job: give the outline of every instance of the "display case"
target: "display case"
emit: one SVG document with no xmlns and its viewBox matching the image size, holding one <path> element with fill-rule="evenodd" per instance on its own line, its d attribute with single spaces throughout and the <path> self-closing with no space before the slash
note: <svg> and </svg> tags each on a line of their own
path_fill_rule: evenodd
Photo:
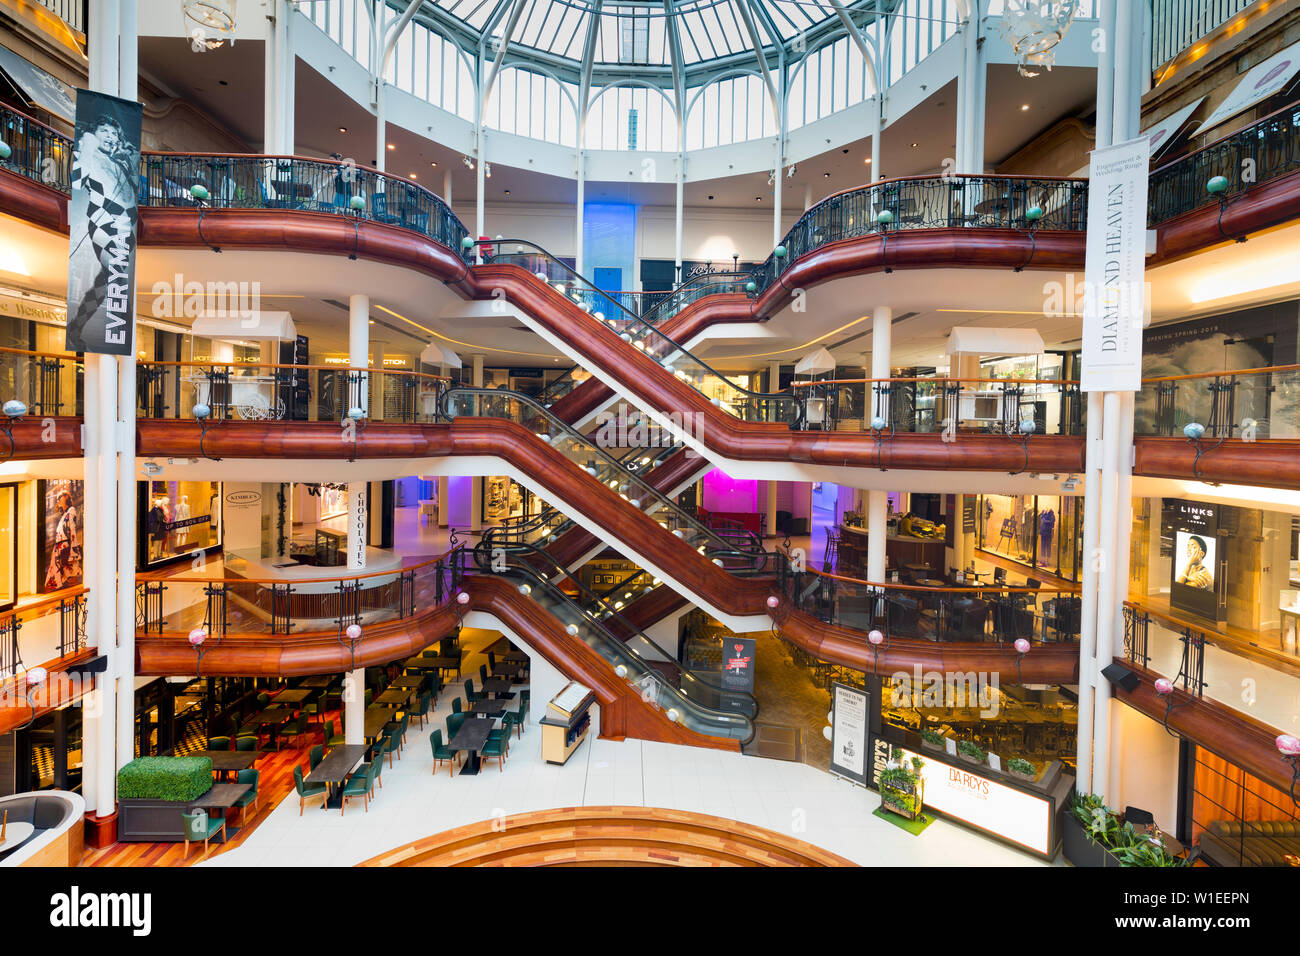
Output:
<svg viewBox="0 0 1300 956">
<path fill-rule="evenodd" d="M 546 715 L 539 722 L 542 727 L 542 756 L 550 764 L 563 765 L 580 745 L 590 729 L 590 709 L 595 700 L 594 693 L 587 687 L 571 681 L 548 703 Z"/>
</svg>

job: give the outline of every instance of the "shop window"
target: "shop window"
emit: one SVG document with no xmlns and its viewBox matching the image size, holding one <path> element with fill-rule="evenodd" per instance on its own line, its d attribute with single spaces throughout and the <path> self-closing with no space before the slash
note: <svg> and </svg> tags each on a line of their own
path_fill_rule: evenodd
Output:
<svg viewBox="0 0 1300 956">
<path fill-rule="evenodd" d="M 1008 558 L 1037 570 L 1042 570 L 1069 581 L 1077 580 L 1082 512 L 1080 499 L 1066 496 L 1029 496 L 981 495 L 977 507 L 977 546 L 982 550 Z"/>
<path fill-rule="evenodd" d="M 1193 844 L 1199 846 L 1204 861 L 1221 866 L 1300 866 L 1300 814 L 1289 794 L 1261 781 L 1233 764 L 1199 747 L 1191 747 L 1191 799 L 1184 824 Z"/>
<path fill-rule="evenodd" d="M 216 548 L 221 545 L 220 518 L 220 483 L 200 481 L 153 481 L 142 484 L 141 513 L 143 517 L 142 565 L 149 567 Z"/>
</svg>

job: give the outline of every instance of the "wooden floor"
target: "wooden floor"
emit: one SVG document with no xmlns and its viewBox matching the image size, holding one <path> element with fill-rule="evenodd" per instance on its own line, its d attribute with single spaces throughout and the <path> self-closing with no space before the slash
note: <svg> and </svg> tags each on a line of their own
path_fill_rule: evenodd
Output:
<svg viewBox="0 0 1300 956">
<path fill-rule="evenodd" d="M 464 826 L 411 843 L 363 862 L 361 866 L 737 866 L 854 866 L 850 861 L 808 843 L 778 833 L 725 818 L 668 809 L 606 806 L 537 811 Z"/>
<path fill-rule="evenodd" d="M 266 753 L 254 765 L 259 771 L 259 800 L 257 812 L 248 807 L 246 818 L 241 818 L 239 810 L 231 810 L 227 816 L 231 826 L 239 830 L 227 844 L 210 843 L 207 856 L 214 856 L 230 848 L 239 846 L 267 817 L 277 804 L 294 790 L 293 767 L 300 764 L 307 771 L 310 747 L 322 742 L 322 733 L 313 726 L 311 732 L 303 738 L 300 746 L 283 748 L 279 751 Z M 102 849 L 87 847 L 81 861 L 81 866 L 189 866 L 206 859 L 202 844 L 191 844 L 187 859 L 185 842 L 166 843 L 117 843 Z M 337 711 L 326 713 L 326 720 L 333 720 L 336 730 L 342 727 L 342 713 Z M 308 802 L 308 809 L 319 808 L 320 800 Z"/>
</svg>

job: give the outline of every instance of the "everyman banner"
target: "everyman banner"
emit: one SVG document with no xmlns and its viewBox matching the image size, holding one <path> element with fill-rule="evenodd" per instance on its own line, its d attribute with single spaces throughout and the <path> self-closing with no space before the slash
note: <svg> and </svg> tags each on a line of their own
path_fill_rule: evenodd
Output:
<svg viewBox="0 0 1300 956">
<path fill-rule="evenodd" d="M 1145 270 L 1147 196 L 1150 144 L 1146 135 L 1091 152 L 1086 242 L 1084 310 L 1082 328 L 1081 390 L 1086 391 L 1137 391 L 1141 386 L 1143 328 L 1147 321 Z"/>
<path fill-rule="evenodd" d="M 135 260 L 142 107 L 139 103 L 81 89 L 77 90 L 71 201 L 69 205 L 70 247 L 66 343 L 70 351 L 119 355 L 130 355 L 133 348 Z"/>
</svg>

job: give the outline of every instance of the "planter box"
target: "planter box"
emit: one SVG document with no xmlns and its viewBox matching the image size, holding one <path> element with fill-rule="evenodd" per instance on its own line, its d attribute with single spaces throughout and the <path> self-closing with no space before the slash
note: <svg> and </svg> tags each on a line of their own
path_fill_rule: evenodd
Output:
<svg viewBox="0 0 1300 956">
<path fill-rule="evenodd" d="M 119 799 L 118 804 L 118 827 L 117 838 L 119 842 L 180 842 L 184 840 L 182 813 L 192 809 L 192 802 L 139 799 Z"/>
<path fill-rule="evenodd" d="M 967 755 L 959 751 L 958 756 L 964 761 L 978 765 L 986 765 L 986 757 L 975 758 Z"/>
<path fill-rule="evenodd" d="M 933 750 L 933 751 L 942 752 L 946 749 L 943 743 L 934 744 L 929 742 L 922 738 L 921 742 L 924 749 Z"/>
<path fill-rule="evenodd" d="M 1062 813 L 1062 822 L 1061 826 L 1063 851 L 1067 860 L 1076 867 L 1101 868 L 1118 868 L 1120 864 L 1117 858 L 1106 848 L 1092 841 L 1082 825 L 1068 811 Z"/>
</svg>

